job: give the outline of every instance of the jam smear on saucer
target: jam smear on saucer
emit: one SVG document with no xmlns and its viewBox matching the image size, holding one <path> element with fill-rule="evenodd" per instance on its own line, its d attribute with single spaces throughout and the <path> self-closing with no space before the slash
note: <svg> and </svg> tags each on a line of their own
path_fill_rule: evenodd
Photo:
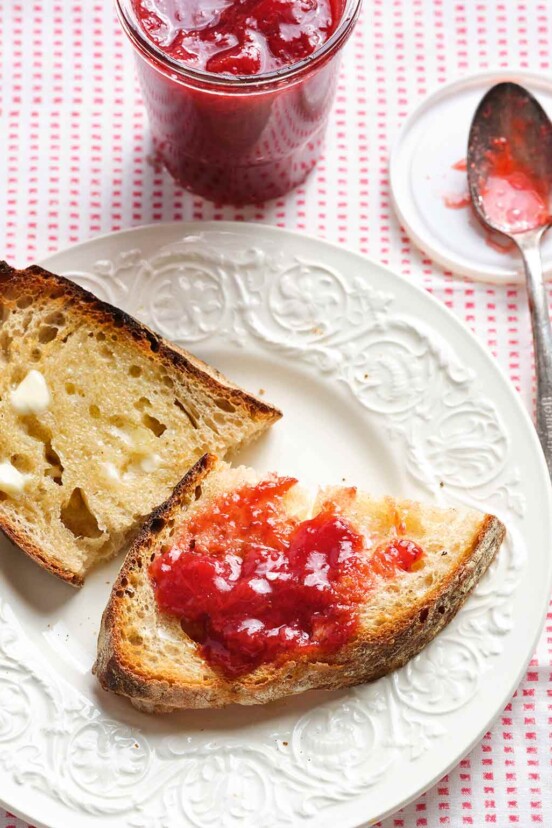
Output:
<svg viewBox="0 0 552 828">
<path fill-rule="evenodd" d="M 287 514 L 284 497 L 297 482 L 294 478 L 272 476 L 255 485 L 249 485 L 222 495 L 193 512 L 171 547 L 153 560 L 149 570 L 159 608 L 179 618 L 185 631 L 200 645 L 203 658 L 229 678 L 240 677 L 266 662 L 279 662 L 294 655 L 333 654 L 355 636 L 359 622 L 359 607 L 378 580 L 394 578 L 400 571 L 408 571 L 423 554 L 422 548 L 404 537 L 396 537 L 373 549 L 372 542 L 354 529 L 335 503 L 326 502 L 319 513 L 304 522 Z"/>
</svg>

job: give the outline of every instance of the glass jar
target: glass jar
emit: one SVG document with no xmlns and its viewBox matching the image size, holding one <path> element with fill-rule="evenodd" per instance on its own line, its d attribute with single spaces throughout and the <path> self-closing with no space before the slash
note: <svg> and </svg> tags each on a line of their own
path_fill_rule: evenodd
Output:
<svg viewBox="0 0 552 828">
<path fill-rule="evenodd" d="M 157 155 L 173 176 L 182 186 L 211 200 L 237 204 L 260 202 L 280 196 L 303 182 L 320 157 L 329 114 L 335 94 L 341 50 L 350 35 L 359 13 L 361 0 L 343 0 L 343 12 L 335 31 L 319 49 L 307 58 L 278 70 L 262 74 L 242 76 L 220 75 L 190 68 L 174 60 L 148 39 L 134 13 L 131 0 L 116 0 L 121 22 L 135 49 L 138 73 L 148 114 Z"/>
</svg>

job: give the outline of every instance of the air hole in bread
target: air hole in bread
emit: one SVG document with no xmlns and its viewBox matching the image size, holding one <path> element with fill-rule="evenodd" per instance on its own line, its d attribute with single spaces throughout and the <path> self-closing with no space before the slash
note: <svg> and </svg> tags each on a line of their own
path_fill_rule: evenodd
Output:
<svg viewBox="0 0 552 828">
<path fill-rule="evenodd" d="M 21 421 L 27 433 L 30 437 L 39 441 L 45 444 L 49 443 L 52 435 L 50 429 L 42 423 L 39 419 L 34 416 L 26 416 L 21 418 Z"/>
<path fill-rule="evenodd" d="M 52 466 L 57 467 L 62 473 L 63 469 L 60 457 L 53 447 L 50 441 L 46 441 L 44 449 L 44 455 L 47 462 Z"/>
<path fill-rule="evenodd" d="M 430 574 L 429 574 L 425 577 L 424 582 L 426 586 L 430 586 L 433 584 L 434 580 L 434 574 L 432 573 Z"/>
<path fill-rule="evenodd" d="M 63 326 L 66 321 L 64 314 L 60 311 L 54 311 L 45 317 L 45 323 L 59 328 Z"/>
<path fill-rule="evenodd" d="M 214 429 L 212 430 L 218 431 L 217 426 L 224 426 L 226 422 L 226 417 L 222 413 L 214 412 L 212 419 L 205 421 Z"/>
<path fill-rule="evenodd" d="M 106 335 L 102 332 L 98 332 L 96 335 L 96 340 L 100 342 L 102 342 L 106 340 Z"/>
<path fill-rule="evenodd" d="M 33 297 L 29 295 L 22 295 L 17 301 L 17 307 L 21 309 L 25 309 L 29 307 L 33 302 Z"/>
<path fill-rule="evenodd" d="M 76 388 L 73 382 L 67 382 L 65 385 L 65 390 L 68 395 L 73 395 L 75 394 L 77 389 Z"/>
<path fill-rule="evenodd" d="M 125 577 L 124 576 L 121 580 L 121 584 L 124 588 L 125 587 L 128 585 L 128 579 Z"/>
<path fill-rule="evenodd" d="M 190 422 L 193 428 L 196 429 L 198 428 L 198 424 L 197 420 L 183 404 L 179 399 L 175 398 L 174 402 L 175 406 L 185 414 Z"/>
<path fill-rule="evenodd" d="M 140 411 L 144 411 L 147 407 L 151 407 L 151 402 L 148 398 L 144 397 L 142 397 L 134 403 L 134 407 L 138 410 Z"/>
<path fill-rule="evenodd" d="M 34 467 L 31 459 L 23 455 L 19 454 L 13 454 L 10 459 L 11 464 L 21 473 L 28 473 L 32 471 Z"/>
<path fill-rule="evenodd" d="M 419 619 L 420 623 L 425 623 L 428 617 L 429 613 L 429 609 L 427 607 L 423 609 L 422 609 L 420 613 L 419 614 Z"/>
<path fill-rule="evenodd" d="M 446 610 L 445 606 L 441 605 L 438 608 L 438 613 L 442 615 L 444 614 Z"/>
<path fill-rule="evenodd" d="M 55 300 L 65 296 L 65 290 L 62 286 L 58 288 L 54 288 L 54 289 L 50 291 L 48 295 L 50 299 Z"/>
<path fill-rule="evenodd" d="M 21 322 L 21 333 L 25 333 L 28 329 L 30 325 L 33 318 L 33 313 L 29 311 L 23 318 Z"/>
<path fill-rule="evenodd" d="M 201 497 L 202 493 L 202 488 L 199 484 L 195 489 L 194 493 L 194 497 L 197 502 Z"/>
<path fill-rule="evenodd" d="M 125 320 L 121 313 L 119 313 L 113 316 L 113 326 L 116 328 L 121 328 L 125 325 Z M 112 339 L 116 338 L 117 337 L 112 337 Z"/>
<path fill-rule="evenodd" d="M 8 319 L 9 315 L 9 310 L 7 306 L 2 303 L 0 303 L 0 328 L 4 322 Z"/>
<path fill-rule="evenodd" d="M 174 383 L 172 379 L 167 375 L 163 375 L 162 380 L 163 384 L 167 387 L 169 388 L 173 388 L 174 387 Z"/>
<path fill-rule="evenodd" d="M 5 331 L 0 334 L 0 350 L 5 359 L 9 360 L 10 356 L 10 352 L 12 340 L 12 337 Z"/>
<path fill-rule="evenodd" d="M 160 348 L 160 344 L 158 340 L 154 335 L 147 333 L 148 341 L 149 339 L 150 347 L 151 351 L 155 353 L 159 352 Z"/>
<path fill-rule="evenodd" d="M 94 419 L 98 419 L 101 417 L 101 413 L 100 408 L 95 404 L 93 404 L 89 406 L 89 412 L 90 416 Z"/>
<path fill-rule="evenodd" d="M 156 437 L 160 438 L 167 429 L 167 426 L 157 419 L 157 418 L 146 413 L 143 415 L 142 420 L 143 424 L 151 431 L 153 432 Z"/>
<path fill-rule="evenodd" d="M 233 413 L 236 409 L 234 405 L 229 401 L 223 398 L 219 398 L 214 401 L 218 408 L 229 413 Z"/>
<path fill-rule="evenodd" d="M 63 480 L 61 474 L 58 470 L 53 467 L 49 467 L 45 472 L 45 476 L 50 477 L 55 484 L 59 486 L 63 485 Z"/>
<path fill-rule="evenodd" d="M 55 339 L 58 333 L 58 328 L 51 326 L 47 326 L 45 325 L 40 328 L 38 332 L 38 341 L 42 344 L 47 344 Z"/>
<path fill-rule="evenodd" d="M 165 527 L 165 522 L 163 518 L 154 518 L 151 522 L 150 527 L 150 531 L 155 534 L 157 534 L 162 531 Z"/>
<path fill-rule="evenodd" d="M 38 348 L 34 348 L 31 353 L 31 357 L 32 361 L 37 362 L 41 359 L 41 350 Z"/>
<path fill-rule="evenodd" d="M 136 365 L 131 365 L 129 369 L 129 375 L 136 378 L 141 376 L 142 372 L 142 368 L 140 366 Z"/>
<path fill-rule="evenodd" d="M 96 518 L 91 511 L 86 501 L 84 493 L 81 488 L 76 487 L 73 491 L 69 499 L 61 510 L 60 517 L 63 524 L 75 537 L 96 538 L 101 537 L 102 533 L 100 529 Z"/>
<path fill-rule="evenodd" d="M 105 346 L 104 345 L 101 349 L 101 354 L 107 358 L 112 360 L 114 356 L 114 352 L 109 347 Z"/>
</svg>

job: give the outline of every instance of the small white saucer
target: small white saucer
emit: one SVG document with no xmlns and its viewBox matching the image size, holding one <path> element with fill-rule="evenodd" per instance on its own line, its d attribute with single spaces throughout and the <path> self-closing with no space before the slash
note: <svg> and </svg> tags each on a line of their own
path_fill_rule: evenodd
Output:
<svg viewBox="0 0 552 828">
<path fill-rule="evenodd" d="M 390 158 L 390 180 L 394 206 L 401 222 L 414 242 L 437 263 L 457 274 L 483 281 L 500 283 L 523 282 L 523 274 L 520 257 L 515 247 L 499 234 L 492 235 L 481 226 L 470 206 L 455 208 L 450 205 L 467 195 L 467 173 L 456 166 L 465 158 L 470 124 L 477 105 L 488 89 L 495 84 L 508 79 L 529 88 L 552 118 L 552 79 L 521 70 L 497 70 L 475 74 L 441 86 L 422 101 L 403 124 Z M 552 277 L 552 231 L 544 240 L 542 249 L 544 266 L 547 277 Z"/>
</svg>

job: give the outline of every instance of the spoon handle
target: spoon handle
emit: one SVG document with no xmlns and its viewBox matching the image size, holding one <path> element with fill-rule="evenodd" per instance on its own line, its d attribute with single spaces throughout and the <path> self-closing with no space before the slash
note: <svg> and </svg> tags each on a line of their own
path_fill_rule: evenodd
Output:
<svg viewBox="0 0 552 828">
<path fill-rule="evenodd" d="M 540 242 L 543 232 L 542 228 L 537 231 L 526 232 L 516 239 L 523 257 L 526 279 L 533 334 L 537 387 L 536 413 L 537 423 L 537 431 L 552 478 L 552 331 L 548 307 L 547 291 L 544 283 L 540 250 Z"/>
</svg>

